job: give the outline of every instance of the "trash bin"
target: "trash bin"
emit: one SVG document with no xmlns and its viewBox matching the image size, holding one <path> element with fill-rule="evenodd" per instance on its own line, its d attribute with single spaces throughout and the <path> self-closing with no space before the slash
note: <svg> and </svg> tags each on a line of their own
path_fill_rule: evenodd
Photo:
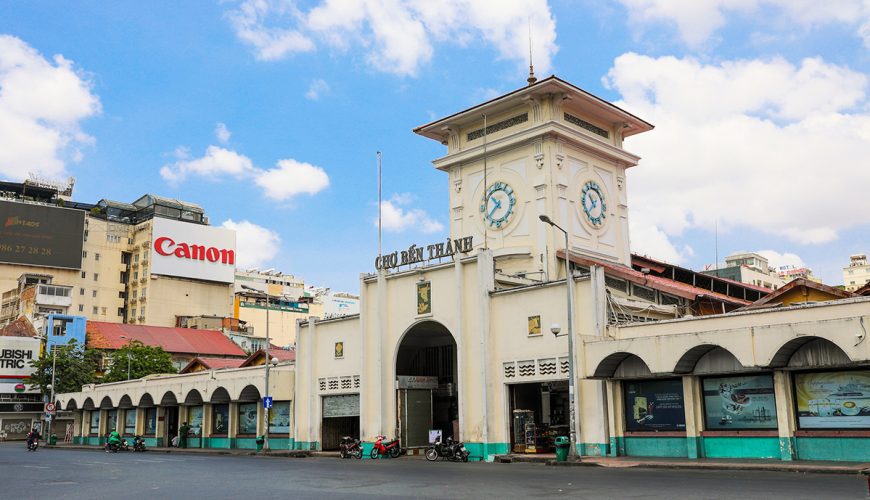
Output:
<svg viewBox="0 0 870 500">
<path fill-rule="evenodd" d="M 49 438 L 49 445 L 54 446 L 57 444 L 57 435 L 53 433 L 52 433 Z"/>
<path fill-rule="evenodd" d="M 563 462 L 567 461 L 568 453 L 570 445 L 570 441 L 568 437 L 560 436 L 555 438 L 556 456 L 556 460 L 559 462 Z"/>
<path fill-rule="evenodd" d="M 256 441 L 256 448 L 257 452 L 261 452 L 263 450 L 264 444 L 264 438 L 261 434 L 261 436 L 257 436 Z"/>
</svg>

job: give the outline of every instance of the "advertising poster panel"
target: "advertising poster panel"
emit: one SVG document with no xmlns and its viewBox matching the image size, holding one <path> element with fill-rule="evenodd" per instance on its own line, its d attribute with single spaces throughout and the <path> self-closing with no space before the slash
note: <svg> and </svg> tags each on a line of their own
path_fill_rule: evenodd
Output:
<svg viewBox="0 0 870 500">
<path fill-rule="evenodd" d="M 81 269 L 85 212 L 73 209 L 8 201 L 0 201 L 0 262 L 5 263 L 62 268 Z"/>
<path fill-rule="evenodd" d="M 704 378 L 703 383 L 706 429 L 711 430 L 742 429 L 775 429 L 777 425 L 773 378 L 770 374 L 715 378 Z"/>
<path fill-rule="evenodd" d="M 36 338 L 24 337 L 12 337 L 0 336 L 0 385 L 7 393 L 38 392 L 34 387 L 29 385 L 30 378 L 34 371 L 31 362 L 37 360 L 40 354 L 40 340 Z M 21 383 L 25 384 L 24 388 L 19 387 Z"/>
<path fill-rule="evenodd" d="M 795 374 L 795 392 L 799 427 L 806 429 L 826 429 L 870 428 L 870 370 L 856 371 L 808 373 Z"/>
<path fill-rule="evenodd" d="M 270 423 L 269 432 L 277 434 L 289 434 L 290 430 L 290 402 L 275 402 L 269 414 L 269 421 Z"/>
<path fill-rule="evenodd" d="M 233 230 L 155 217 L 153 221 L 151 274 L 181 277 L 227 283 L 234 283 L 236 256 L 236 234 Z"/>
<path fill-rule="evenodd" d="M 669 379 L 665 380 L 624 381 L 624 391 L 627 431 L 685 431 L 685 414 L 682 379 Z"/>
</svg>

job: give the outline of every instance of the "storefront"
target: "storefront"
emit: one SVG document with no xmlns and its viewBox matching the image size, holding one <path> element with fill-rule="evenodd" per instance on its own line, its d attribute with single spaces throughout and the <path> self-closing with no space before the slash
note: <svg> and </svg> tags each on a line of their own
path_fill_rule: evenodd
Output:
<svg viewBox="0 0 870 500">
<path fill-rule="evenodd" d="M 570 407 L 567 381 L 561 381 L 514 384 L 509 385 L 511 417 L 511 450 L 515 453 L 549 453 L 554 451 L 554 441 L 557 436 L 569 436 Z"/>
<path fill-rule="evenodd" d="M 345 436 L 358 437 L 360 430 L 359 416 L 360 412 L 360 399 L 359 394 L 322 396 L 322 416 L 321 431 L 323 438 L 323 450 L 338 450 L 341 438 Z"/>
<path fill-rule="evenodd" d="M 22 337 L 0 337 L 0 437 L 9 440 L 24 439 L 29 431 L 35 426 L 41 429 L 44 405 L 39 391 L 30 384 L 30 377 L 33 372 L 30 362 L 38 358 L 40 350 L 39 339 Z"/>
</svg>

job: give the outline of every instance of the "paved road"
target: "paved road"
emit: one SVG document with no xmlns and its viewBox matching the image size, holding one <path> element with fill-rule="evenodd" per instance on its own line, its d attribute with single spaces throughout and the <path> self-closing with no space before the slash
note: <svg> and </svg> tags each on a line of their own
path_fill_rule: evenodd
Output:
<svg viewBox="0 0 870 500">
<path fill-rule="evenodd" d="M 169 498 L 204 498 L 210 500 L 226 498 L 353 498 L 383 496 L 406 498 L 523 498 L 546 496 L 571 498 L 748 499 L 865 499 L 866 482 L 858 476 L 763 472 L 690 471 L 654 469 L 579 467 L 549 467 L 539 464 L 429 463 L 422 459 L 406 457 L 395 460 L 342 460 L 330 458 L 279 458 L 152 453 L 136 454 L 130 453 L 108 454 L 98 451 L 41 449 L 35 453 L 26 452 L 21 443 L 2 443 L 0 449 L 0 498 L 20 499 Z"/>
</svg>

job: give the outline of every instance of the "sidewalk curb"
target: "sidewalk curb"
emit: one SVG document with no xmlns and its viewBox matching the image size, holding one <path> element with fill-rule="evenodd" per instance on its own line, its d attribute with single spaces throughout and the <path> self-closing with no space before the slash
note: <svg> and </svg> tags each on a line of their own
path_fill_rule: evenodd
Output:
<svg viewBox="0 0 870 500">
<path fill-rule="evenodd" d="M 592 461 L 566 462 L 558 462 L 554 460 L 547 460 L 546 466 L 587 466 L 607 468 L 632 468 L 655 469 L 675 469 L 698 470 L 737 471 L 789 472 L 798 473 L 857 475 L 870 473 L 867 469 L 834 466 L 818 468 L 811 466 L 782 466 L 762 464 L 717 464 L 713 463 L 695 464 L 643 462 L 628 464 L 610 464 Z"/>
<path fill-rule="evenodd" d="M 302 450 L 287 450 L 273 451 L 267 454 L 253 450 L 191 449 L 177 449 L 149 448 L 144 453 L 153 455 L 166 454 L 201 455 L 215 455 L 256 456 L 282 458 L 306 458 L 311 456 L 311 452 Z M 46 445 L 41 447 L 46 449 L 67 450 L 104 451 L 102 447 L 74 445 L 54 446 Z M 128 453 L 140 453 L 131 451 Z"/>
</svg>

